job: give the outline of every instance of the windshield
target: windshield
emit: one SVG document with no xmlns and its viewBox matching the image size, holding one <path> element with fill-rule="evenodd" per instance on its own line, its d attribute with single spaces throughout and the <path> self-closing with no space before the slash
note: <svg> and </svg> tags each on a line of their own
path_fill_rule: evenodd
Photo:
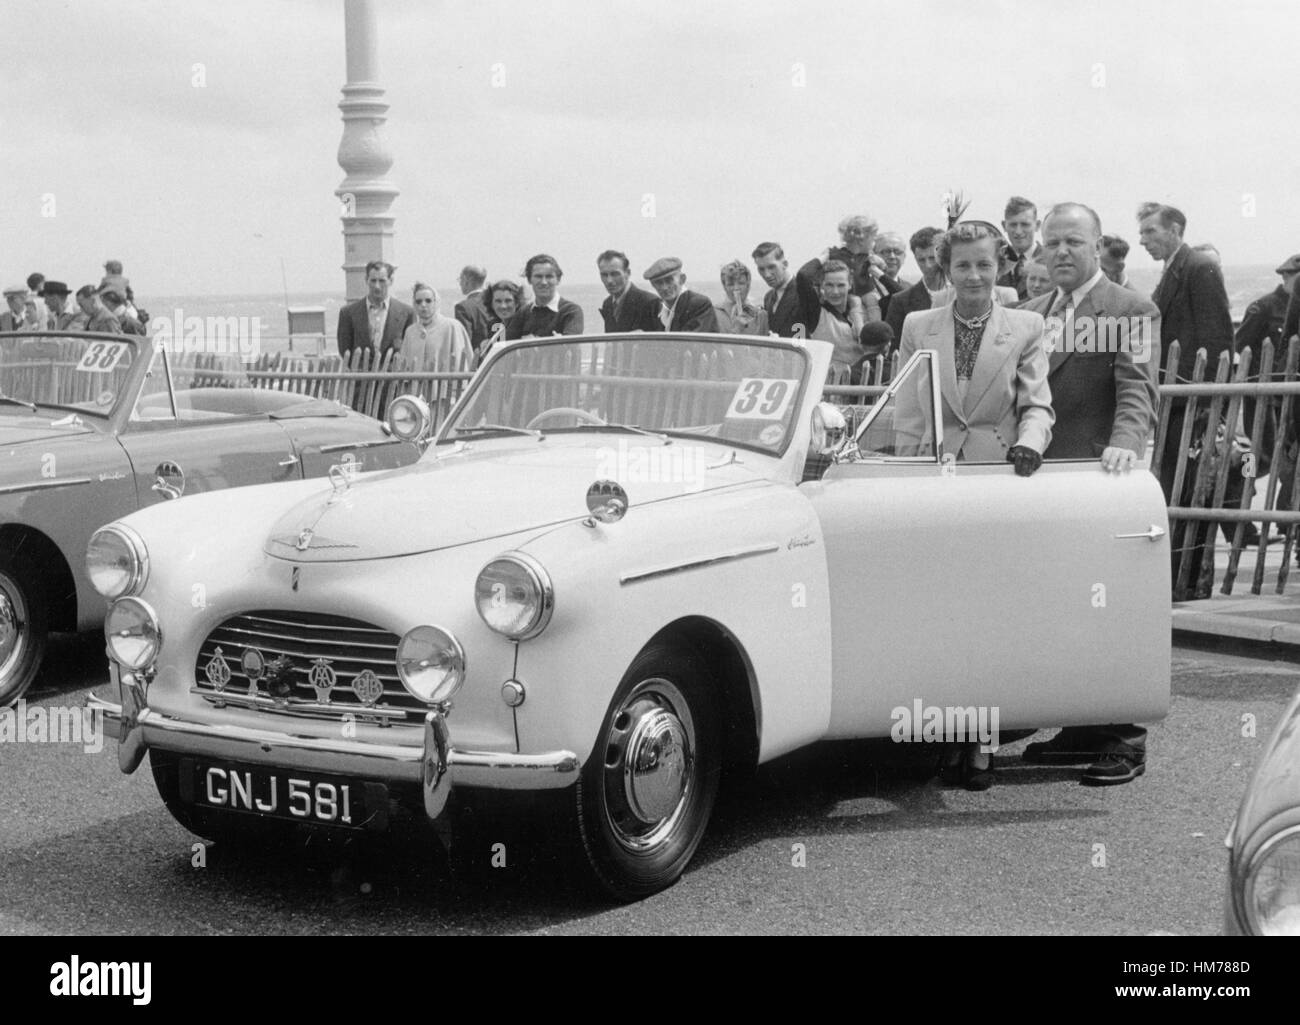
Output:
<svg viewBox="0 0 1300 1025">
<path fill-rule="evenodd" d="M 46 335 L 42 336 L 0 336 L 0 396 L 16 401 L 3 403 L 0 412 L 7 415 L 16 404 L 28 403 L 74 410 L 98 416 L 109 416 L 124 393 L 137 352 L 135 343 L 127 336 L 105 339 L 84 335 Z"/>
<path fill-rule="evenodd" d="M 780 456 L 789 442 L 807 374 L 807 354 L 785 342 L 723 340 L 704 335 L 673 337 L 648 332 L 625 339 L 602 341 L 571 340 L 512 346 L 487 365 L 473 383 L 465 403 L 444 428 L 439 443 L 494 433 L 515 434 L 522 430 L 550 433 L 638 428 L 670 435 L 706 437 Z"/>
</svg>

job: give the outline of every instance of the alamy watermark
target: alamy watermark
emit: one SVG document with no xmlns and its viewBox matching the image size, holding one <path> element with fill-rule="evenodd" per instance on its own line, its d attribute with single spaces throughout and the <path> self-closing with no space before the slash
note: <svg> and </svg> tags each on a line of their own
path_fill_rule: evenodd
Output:
<svg viewBox="0 0 1300 1025">
<path fill-rule="evenodd" d="M 25 699 L 20 699 L 13 708 L 0 709 L 0 744 L 63 743 L 81 745 L 85 753 L 98 753 L 104 747 L 103 710 L 86 707 L 28 705 Z"/>
<path fill-rule="evenodd" d="M 1053 315 L 1046 318 L 1044 346 L 1049 354 L 1060 351 L 1070 353 L 1130 353 L 1134 363 L 1147 363 L 1152 357 L 1155 338 L 1153 317 L 1145 316 L 1119 317 L 1106 316 L 1069 318 Z"/>
<path fill-rule="evenodd" d="M 244 362 L 254 362 L 261 353 L 261 318 L 242 316 L 186 316 L 184 310 L 178 307 L 168 316 L 153 316 L 150 325 L 156 346 L 167 350 L 169 354 L 197 353 L 227 356 L 237 356 Z"/>
<path fill-rule="evenodd" d="M 701 446 L 683 445 L 675 441 L 670 444 L 657 446 L 631 445 L 625 440 L 620 440 L 617 447 L 604 446 L 596 451 L 597 467 L 595 473 L 598 478 L 615 480 L 624 485 L 642 483 L 668 483 L 683 484 L 687 492 L 694 493 L 703 488 L 711 455 L 716 460 L 716 454 Z"/>
<path fill-rule="evenodd" d="M 952 742 L 979 743 L 984 751 L 995 751 L 999 745 L 999 706 L 927 706 L 917 697 L 910 706 L 897 706 L 891 712 L 892 725 L 889 736 L 897 743 L 933 743 Z"/>
</svg>

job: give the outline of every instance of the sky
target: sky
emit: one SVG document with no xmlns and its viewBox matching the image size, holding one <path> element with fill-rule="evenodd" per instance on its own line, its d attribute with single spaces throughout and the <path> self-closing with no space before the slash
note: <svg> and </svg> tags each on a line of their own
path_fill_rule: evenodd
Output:
<svg viewBox="0 0 1300 1025">
<path fill-rule="evenodd" d="M 1109 230 L 1133 241 L 1131 268 L 1152 266 L 1137 244 L 1134 211 L 1142 200 L 1169 201 L 1187 213 L 1189 241 L 1213 241 L 1228 265 L 1274 263 L 1300 250 L 1300 136 L 1289 126 L 1300 53 L 1300 23 L 1290 0 L 1098 0 L 1094 2 L 787 0 L 687 0 L 521 3 L 516 0 L 373 0 L 379 13 L 380 77 L 390 108 L 384 132 L 393 157 L 396 289 L 420 279 L 449 284 L 464 263 L 484 263 L 493 278 L 516 276 L 533 252 L 555 254 L 571 283 L 596 281 L 595 254 L 609 247 L 628 252 L 636 277 L 659 256 L 681 257 L 688 279 L 715 284 L 720 265 L 774 239 L 799 263 L 837 242 L 836 224 L 846 214 L 865 213 L 904 235 L 939 220 L 941 194 L 959 188 L 972 200 L 967 216 L 999 221 L 1008 196 L 1090 203 Z M 0 273 L 7 285 L 36 270 L 73 285 L 99 280 L 105 258 L 121 258 L 138 295 L 277 293 L 292 292 L 343 290 L 338 105 L 346 75 L 342 0 L 5 0 L 5 23 L 35 45 L 17 45 L 9 30 L 0 71 Z"/>
</svg>

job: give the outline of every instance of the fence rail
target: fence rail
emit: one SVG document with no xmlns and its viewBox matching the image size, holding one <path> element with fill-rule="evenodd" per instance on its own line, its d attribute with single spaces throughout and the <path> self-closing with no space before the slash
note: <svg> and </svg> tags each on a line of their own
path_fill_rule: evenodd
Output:
<svg viewBox="0 0 1300 1025">
<path fill-rule="evenodd" d="M 1175 342 L 1166 354 L 1158 414 L 1150 455 L 1151 470 L 1165 485 L 1177 563 L 1171 579 L 1175 599 L 1207 596 L 1214 582 L 1217 549 L 1225 546 L 1229 557 L 1220 585 L 1221 594 L 1232 594 L 1252 523 L 1266 533 L 1271 523 L 1283 528 L 1282 559 L 1275 578 L 1276 593 L 1284 592 L 1300 526 L 1300 491 L 1297 487 L 1293 417 L 1300 408 L 1300 343 L 1291 341 L 1282 370 L 1275 370 L 1273 344 L 1265 342 L 1256 374 L 1250 351 L 1242 352 L 1234 368 L 1232 354 L 1224 352 L 1212 368 L 1203 352 L 1197 354 L 1190 379 L 1178 381 L 1179 347 Z M 388 399 L 402 392 L 418 393 L 429 403 L 437 428 L 473 376 L 466 360 L 415 371 L 398 352 L 373 357 L 369 350 L 355 350 L 347 360 L 337 355 L 307 358 L 289 353 L 265 353 L 241 371 L 257 386 L 334 399 L 370 415 L 382 418 Z M 826 397 L 843 405 L 869 407 L 899 370 L 897 352 L 868 361 L 859 384 L 851 384 L 847 374 L 834 375 L 824 388 Z M 1266 574 L 1267 547 L 1261 543 L 1255 555 L 1250 591 L 1260 595 Z M 194 370 L 218 378 L 224 371 L 195 355 Z M 1268 476 L 1261 507 L 1252 506 L 1256 481 Z M 1233 534 L 1224 546 L 1217 543 L 1220 523 Z"/>
</svg>

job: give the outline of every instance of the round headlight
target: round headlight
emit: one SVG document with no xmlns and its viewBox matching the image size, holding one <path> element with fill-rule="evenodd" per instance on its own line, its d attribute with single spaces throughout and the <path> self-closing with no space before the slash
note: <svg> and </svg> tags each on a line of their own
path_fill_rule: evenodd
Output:
<svg viewBox="0 0 1300 1025">
<path fill-rule="evenodd" d="M 157 618 L 153 610 L 146 602 L 134 597 L 127 597 L 114 602 L 109 608 L 104 627 L 108 651 L 111 658 L 120 665 L 132 671 L 139 671 L 149 666 L 157 656 L 161 643 L 161 633 Z"/>
<path fill-rule="evenodd" d="M 90 581 L 99 594 L 111 600 L 141 591 L 147 580 L 149 565 L 146 547 L 138 534 L 128 526 L 117 524 L 102 528 L 93 534 L 88 544 L 86 556 L 86 567 Z"/>
<path fill-rule="evenodd" d="M 452 634 L 436 626 L 416 626 L 406 633 L 399 643 L 397 650 L 397 669 L 403 684 L 409 692 L 421 701 L 432 704 L 444 702 L 452 697 L 464 682 L 466 671 L 466 658 L 463 648 Z"/>
<path fill-rule="evenodd" d="M 539 635 L 549 623 L 554 608 L 554 594 L 550 579 L 539 562 L 523 553 L 514 552 L 502 556 L 487 564 L 480 573 L 475 583 L 475 599 L 479 615 L 491 629 L 515 640 L 525 640 Z"/>
<path fill-rule="evenodd" d="M 422 398 L 412 395 L 398 397 L 389 405 L 386 420 L 394 435 L 403 441 L 416 441 L 426 434 L 432 423 L 430 408 Z"/>
<path fill-rule="evenodd" d="M 1246 913 L 1256 933 L 1264 935 L 1300 935 L 1300 826 L 1294 826 L 1269 839 L 1251 859 L 1247 872 L 1244 895 Z"/>
</svg>

